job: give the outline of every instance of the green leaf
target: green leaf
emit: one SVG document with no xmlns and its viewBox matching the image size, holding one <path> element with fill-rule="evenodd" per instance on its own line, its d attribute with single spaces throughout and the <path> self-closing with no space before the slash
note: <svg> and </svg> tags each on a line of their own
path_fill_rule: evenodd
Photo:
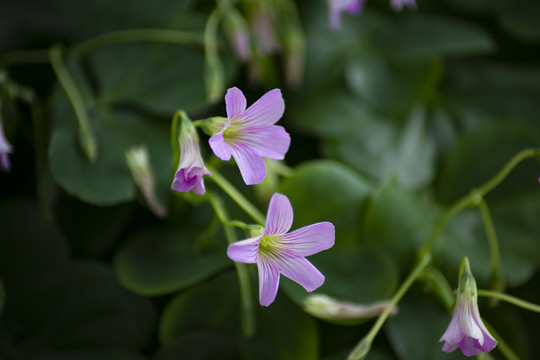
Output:
<svg viewBox="0 0 540 360">
<path fill-rule="evenodd" d="M 56 181 L 69 193 L 86 202 L 96 205 L 112 205 L 131 200 L 136 196 L 136 189 L 125 159 L 125 151 L 133 146 L 147 145 L 150 153 L 150 161 L 156 180 L 156 186 L 164 186 L 169 180 L 171 155 L 168 140 L 168 125 L 136 113 L 130 112 L 109 112 L 104 110 L 96 114 L 93 120 L 99 147 L 97 161 L 93 164 L 89 162 L 79 148 L 74 130 L 59 127 L 54 130 L 49 147 L 49 158 L 52 174 Z M 74 115 L 71 120 L 76 123 Z"/>
<path fill-rule="evenodd" d="M 234 352 L 236 348 L 242 355 L 238 359 L 270 359 L 283 360 L 304 359 L 309 360 L 318 358 L 318 336 L 314 321 L 286 298 L 278 295 L 277 300 L 268 308 L 256 306 L 255 310 L 257 321 L 257 332 L 253 338 L 247 339 L 241 334 L 239 308 L 240 304 L 237 279 L 234 273 L 227 273 L 208 282 L 188 290 L 173 298 L 164 310 L 160 323 L 159 335 L 161 342 L 167 346 L 180 343 L 184 348 L 177 347 L 176 351 L 189 351 L 194 347 L 184 340 L 188 337 L 194 337 L 201 333 L 210 334 L 214 339 L 214 343 L 226 337 L 231 343 L 225 350 L 229 352 Z"/>
<path fill-rule="evenodd" d="M 372 52 L 365 52 L 351 60 L 346 69 L 346 79 L 350 88 L 361 98 L 365 100 L 378 110 L 384 113 L 393 114 L 400 114 L 409 112 L 416 103 L 428 100 L 436 93 L 442 69 L 441 62 L 435 59 L 427 59 L 411 61 L 400 60 L 396 61 Z"/>
<path fill-rule="evenodd" d="M 294 209 L 294 224 L 295 228 L 322 221 L 328 221 L 333 223 L 336 229 L 336 246 L 341 246 L 355 242 L 358 240 L 357 225 L 361 209 L 371 190 L 369 183 L 351 169 L 339 163 L 326 160 L 314 160 L 306 163 L 296 168 L 295 172 L 281 184 L 280 191 L 288 196 Z"/>
<path fill-rule="evenodd" d="M 138 232 L 131 236 L 119 250 L 114 259 L 115 270 L 121 284 L 135 293 L 150 296 L 168 294 L 191 286 L 215 274 L 232 263 L 226 256 L 225 246 L 226 242 L 221 238 L 211 238 L 212 244 L 208 247 L 202 247 L 201 234 L 192 229 L 182 228 L 150 228 Z"/>
<path fill-rule="evenodd" d="M 395 179 L 391 179 L 384 184 L 375 195 L 366 211 L 364 218 L 364 237 L 367 242 L 376 244 L 386 249 L 387 255 L 403 268 L 409 265 L 415 258 L 416 251 L 426 242 L 433 229 L 438 218 L 439 210 L 432 202 L 430 198 L 407 189 Z"/>
<path fill-rule="evenodd" d="M 438 199 L 448 203 L 468 193 L 473 189 L 480 186 L 489 179 L 493 177 L 512 156 L 529 146 L 533 147 L 537 146 L 540 140 L 540 133 L 533 127 L 527 124 L 494 122 L 476 128 L 462 135 L 447 158 L 441 177 L 436 189 Z M 533 180 L 538 177 L 535 168 L 520 166 L 489 196 L 499 196 L 503 194 L 512 194 L 519 190 L 537 185 Z"/>
<path fill-rule="evenodd" d="M 228 335 L 211 332 L 194 332 L 179 336 L 164 347 L 160 349 L 156 355 L 151 359 L 156 360 L 202 359 L 241 359 L 239 351 L 236 345 Z"/>
<path fill-rule="evenodd" d="M 516 1 L 505 0 L 497 3 L 497 11 L 498 19 L 503 28 L 507 30 L 510 34 L 528 42 L 538 43 L 540 40 L 540 25 L 537 20 L 540 16 L 540 4 L 534 0 L 524 0 Z"/>
<path fill-rule="evenodd" d="M 132 204 L 125 204 L 116 206 L 104 207 L 92 206 L 67 195 L 62 192 L 62 196 L 56 197 L 56 216 L 57 222 L 69 244 L 72 255 L 76 257 L 93 258 L 102 258 L 110 256 L 111 251 L 114 246 L 122 236 L 125 231 L 131 227 L 130 222 L 135 212 L 136 207 Z"/>
<path fill-rule="evenodd" d="M 537 235 L 540 231 L 540 223 L 538 220 L 538 214 L 540 214 L 540 190 L 535 183 L 535 188 L 512 197 L 506 198 L 502 198 L 492 202 L 488 199 L 493 219 L 494 224 L 500 244 L 500 250 L 503 270 L 506 276 L 509 285 L 514 287 L 522 285 L 532 277 L 540 265 L 540 244 Z M 536 184 L 536 178 L 532 179 Z"/>
<path fill-rule="evenodd" d="M 2 241 L 0 241 L 0 274 L 6 293 L 10 294 L 6 301 L 6 306 L 15 305 L 23 305 L 32 300 L 36 293 L 45 288 L 61 274 L 67 265 L 68 249 L 58 232 L 39 210 L 36 204 L 26 198 L 6 198 L 0 204 L 0 227 L 2 231 Z"/>
<path fill-rule="evenodd" d="M 5 320 L 8 325 L 5 329 L 15 335 L 18 330 L 16 324 L 22 321 L 31 325 L 30 330 L 21 337 L 14 337 L 14 342 L 11 346 L 22 351 L 31 351 L 36 348 L 46 354 L 50 352 L 76 351 L 87 352 L 116 350 L 136 351 L 143 348 L 150 338 L 154 315 L 152 306 L 147 299 L 138 297 L 121 288 L 117 282 L 112 271 L 106 266 L 94 263 L 79 262 L 69 265 L 64 272 L 48 287 L 34 296 L 27 306 L 14 308 L 8 303 L 10 314 Z M 20 298 L 12 298 L 12 302 L 18 302 Z"/>
<path fill-rule="evenodd" d="M 399 359 L 404 360 L 430 359 L 437 360 L 444 360 L 463 359 L 463 355 L 460 353 L 459 349 L 449 354 L 441 351 L 443 344 L 438 342 L 450 322 L 451 317 L 443 307 L 438 306 L 432 301 L 402 301 L 399 306 L 399 315 L 388 320 L 386 326 L 387 333 L 391 344 Z"/>
<path fill-rule="evenodd" d="M 487 112 L 497 119 L 503 119 L 514 122 L 526 122 L 539 128 L 538 117 L 538 104 L 536 100 L 540 94 L 540 68 L 535 65 L 516 65 L 484 61 L 473 61 L 449 62 L 445 85 L 445 94 L 449 94 L 462 103 L 473 107 L 476 112 L 482 111 Z M 468 127 L 469 117 L 459 113 L 458 120 Z"/>
<path fill-rule="evenodd" d="M 425 113 L 423 109 L 418 108 L 411 112 L 408 122 L 401 124 L 392 124 L 387 118 L 376 117 L 359 121 L 356 129 L 347 136 L 325 141 L 324 151 L 331 157 L 343 161 L 361 172 L 383 180 L 393 176 L 397 177 L 401 183 L 411 188 L 420 188 L 430 183 L 435 174 L 435 144 L 430 133 L 426 128 Z"/>
<path fill-rule="evenodd" d="M 325 276 L 325 281 L 323 285 L 312 293 L 308 293 L 301 286 L 286 278 L 281 279 L 282 289 L 299 305 L 306 308 L 306 299 L 312 295 L 319 295 L 323 294 L 340 301 L 351 302 L 360 305 L 369 305 L 375 302 L 389 299 L 397 287 L 399 274 L 396 266 L 389 258 L 381 247 L 369 245 L 363 245 L 333 248 L 309 257 L 309 261 L 313 263 Z M 340 324 L 356 324 L 366 321 L 367 318 L 337 319 L 321 317 L 328 321 Z"/>
<path fill-rule="evenodd" d="M 488 33 L 478 26 L 460 19 L 431 14 L 413 13 L 406 13 L 397 17 L 383 26 L 377 28 L 373 36 L 373 41 L 382 52 L 405 59 L 429 58 L 442 55 L 474 55 L 494 52 L 495 45 Z"/>
<path fill-rule="evenodd" d="M 98 101 L 104 106 L 115 103 L 130 103 L 160 114 L 172 116 L 176 110 L 182 109 L 186 111 L 200 111 L 207 105 L 204 80 L 204 53 L 202 47 L 171 45 L 131 44 L 104 48 L 92 53 L 91 62 L 96 73 L 99 89 L 99 96 Z"/>
</svg>

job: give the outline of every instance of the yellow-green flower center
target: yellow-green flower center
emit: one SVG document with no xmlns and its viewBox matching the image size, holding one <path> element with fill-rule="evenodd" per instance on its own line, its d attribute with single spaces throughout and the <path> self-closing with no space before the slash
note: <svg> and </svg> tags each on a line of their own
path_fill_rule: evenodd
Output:
<svg viewBox="0 0 540 360">
<path fill-rule="evenodd" d="M 233 123 L 231 119 L 231 123 L 229 126 L 224 132 L 223 134 L 225 142 L 233 142 L 239 139 L 241 132 L 241 126 L 238 125 Z"/>
<path fill-rule="evenodd" d="M 259 250 L 266 253 L 271 252 L 277 247 L 279 246 L 280 241 L 280 237 L 277 235 L 267 235 L 262 237 L 259 246 Z"/>
</svg>

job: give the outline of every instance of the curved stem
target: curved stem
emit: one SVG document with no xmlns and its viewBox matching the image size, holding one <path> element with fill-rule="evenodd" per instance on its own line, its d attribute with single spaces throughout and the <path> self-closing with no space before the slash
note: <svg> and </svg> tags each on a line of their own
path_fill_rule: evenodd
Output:
<svg viewBox="0 0 540 360">
<path fill-rule="evenodd" d="M 431 256 L 430 250 L 437 236 L 447 222 L 455 215 L 469 206 L 478 203 L 480 199 L 494 188 L 505 179 L 508 174 L 522 161 L 527 158 L 532 157 L 539 156 L 540 150 L 530 148 L 523 150 L 510 159 L 496 175 L 477 189 L 457 200 L 446 212 L 436 225 L 432 233 L 424 246 L 419 253 L 419 260 L 417 264 L 395 294 L 366 336 L 362 339 L 349 355 L 348 360 L 359 360 L 364 358 L 368 353 L 372 342 L 386 320 L 391 310 L 398 302 L 429 263 Z"/>
<path fill-rule="evenodd" d="M 474 191 L 457 200 L 445 214 L 437 224 L 433 232 L 427 242 L 422 249 L 420 253 L 421 255 L 429 251 L 436 237 L 447 221 L 455 215 L 469 206 L 476 203 L 478 199 L 483 197 L 503 181 L 506 177 L 519 163 L 527 158 L 538 156 L 540 152 L 538 149 L 529 148 L 521 151 L 509 160 L 499 172 L 489 180 Z"/>
<path fill-rule="evenodd" d="M 208 100 L 213 103 L 218 101 L 221 97 L 223 92 L 225 80 L 223 67 L 219 58 L 218 43 L 217 34 L 219 22 L 222 16 L 222 10 L 220 6 L 217 6 L 212 12 L 208 18 L 204 32 L 204 42 L 205 64 L 205 78 Z"/>
<path fill-rule="evenodd" d="M 207 166 L 208 171 L 212 174 L 210 178 L 213 181 L 232 199 L 257 223 L 264 226 L 266 220 L 264 215 L 248 200 L 227 180 L 214 168 L 208 165 Z"/>
<path fill-rule="evenodd" d="M 74 53 L 79 56 L 87 54 L 99 48 L 117 44 L 141 42 L 153 42 L 174 44 L 181 45 L 192 45 L 203 46 L 203 37 L 199 34 L 175 30 L 142 28 L 144 29 L 133 29 L 110 32 L 90 39 L 81 43 L 73 48 Z"/>
<path fill-rule="evenodd" d="M 487 237 L 491 260 L 491 281 L 493 290 L 502 291 L 505 287 L 505 283 L 502 272 L 500 254 L 497 236 L 495 230 L 488 206 L 484 199 L 482 197 L 478 203 L 479 209 L 481 213 Z"/>
<path fill-rule="evenodd" d="M 369 351 L 369 346 L 373 341 L 375 337 L 388 317 L 391 311 L 397 304 L 414 282 L 419 276 L 429 263 L 431 259 L 429 252 L 426 255 L 422 257 L 414 268 L 391 299 L 382 313 L 380 314 L 375 323 L 368 333 L 358 344 L 346 360 L 359 360 L 364 358 L 367 354 L 366 349 Z"/>
<path fill-rule="evenodd" d="M 256 326 L 254 312 L 254 305 L 252 297 L 248 271 L 246 264 L 234 262 L 238 278 L 241 298 L 242 320 L 242 327 L 245 337 L 251 337 L 255 332 Z M 230 223 L 226 209 L 221 200 L 216 194 L 208 193 L 208 198 L 218 218 L 223 225 L 225 234 L 228 242 L 230 244 L 237 240 L 234 229 Z"/>
<path fill-rule="evenodd" d="M 62 58 L 62 51 L 60 45 L 55 45 L 50 48 L 49 54 L 52 67 L 67 95 L 72 105 L 79 123 L 79 143 L 90 162 L 95 162 L 97 155 L 97 145 L 94 133 L 91 127 L 84 102 L 82 97 L 74 80 L 71 76 Z"/>
<path fill-rule="evenodd" d="M 528 310 L 535 312 L 540 313 L 540 305 L 528 302 L 510 295 L 494 291 L 488 290 L 478 290 L 477 292 L 478 296 L 482 296 L 501 300 L 522 308 Z"/>
</svg>

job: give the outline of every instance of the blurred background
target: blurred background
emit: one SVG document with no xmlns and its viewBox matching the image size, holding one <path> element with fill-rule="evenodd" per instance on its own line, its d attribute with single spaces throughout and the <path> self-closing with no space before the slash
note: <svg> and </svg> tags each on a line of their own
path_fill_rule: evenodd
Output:
<svg viewBox="0 0 540 360">
<path fill-rule="evenodd" d="M 226 1 L 186 0 L 136 1 L 4 0 L 0 1 L 0 118 L 7 140 L 12 146 L 10 171 L 0 172 L 0 359 L 68 360 L 277 359 L 343 359 L 369 330 L 373 320 L 362 317 L 338 319 L 307 311 L 308 292 L 283 277 L 276 302 L 266 309 L 258 305 L 256 266 L 250 267 L 257 331 L 251 338 L 242 334 L 238 283 L 233 264 L 226 256 L 226 237 L 209 204 L 195 195 L 174 193 L 169 189 L 174 171 L 170 134 L 171 120 L 176 110 L 185 110 L 193 120 L 226 115 L 223 97 L 228 87 L 242 88 L 250 105 L 271 88 L 281 88 L 287 109 L 279 123 L 291 134 L 292 144 L 284 162 L 290 169 L 270 164 L 267 181 L 251 188 L 243 184 L 235 165 L 221 164 L 220 171 L 264 213 L 272 192 L 288 194 L 295 211 L 294 228 L 320 221 L 331 221 L 336 227 L 336 246 L 309 259 L 326 275 L 326 282 L 316 293 L 357 304 L 370 304 L 390 298 L 416 261 L 417 253 L 449 205 L 490 179 L 515 154 L 524 148 L 540 147 L 540 3 L 533 0 L 417 0 L 416 9 L 393 10 L 387 0 L 367 0 L 361 15 L 342 14 L 340 29 L 330 29 L 328 3 L 323 0 L 250 0 Z M 477 207 L 455 215 L 435 241 L 430 275 L 423 276 L 400 302 L 398 315 L 387 321 L 367 359 L 374 360 L 462 359 L 462 353 L 443 354 L 439 340 L 450 320 L 451 307 L 438 290 L 441 283 L 456 288 L 460 260 L 467 255 L 479 287 L 498 290 L 540 304 L 540 165 L 532 158 L 518 165 L 500 186 L 486 196 L 500 247 L 502 271 L 494 275 L 484 225 Z M 509 305 L 480 298 L 480 312 L 503 341 L 490 355 L 495 359 L 539 359 L 536 337 L 540 316 Z M 136 185 L 126 161 L 126 151 L 140 145 L 146 146 L 154 179 L 153 198 L 167 213 L 157 211 Z M 231 218 L 252 221 L 207 178 L 207 189 L 222 196 Z M 217 165 L 207 144 L 208 137 L 201 133 L 202 157 Z"/>
</svg>

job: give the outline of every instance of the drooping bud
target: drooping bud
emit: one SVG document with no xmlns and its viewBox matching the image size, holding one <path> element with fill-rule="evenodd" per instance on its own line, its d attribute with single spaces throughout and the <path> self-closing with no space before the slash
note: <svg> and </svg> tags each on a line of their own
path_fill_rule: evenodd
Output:
<svg viewBox="0 0 540 360">
<path fill-rule="evenodd" d="M 133 147 L 126 151 L 126 160 L 132 176 L 135 182 L 139 188 L 148 206 L 158 217 L 162 218 L 167 215 L 167 211 L 157 198 L 154 189 L 154 178 L 149 159 L 149 154 L 147 148 L 143 146 Z"/>
<path fill-rule="evenodd" d="M 445 352 L 451 352 L 455 350 L 459 347 L 464 355 L 469 356 L 477 355 L 491 351 L 497 345 L 497 341 L 493 337 L 486 328 L 481 319 L 478 308 L 477 301 L 477 292 L 476 283 L 469 266 L 469 262 L 466 256 L 462 262 L 460 273 L 461 274 L 458 287 L 456 302 L 452 319 L 447 329 L 440 340 L 445 342 L 442 349 Z"/>
<path fill-rule="evenodd" d="M 181 192 L 186 192 L 192 190 L 196 194 L 201 195 L 205 193 L 205 189 L 203 175 L 212 176 L 206 168 L 200 152 L 198 133 L 191 121 L 182 113 L 181 120 L 181 129 L 179 137 L 180 151 L 180 161 L 171 186 L 172 189 Z"/>
</svg>

